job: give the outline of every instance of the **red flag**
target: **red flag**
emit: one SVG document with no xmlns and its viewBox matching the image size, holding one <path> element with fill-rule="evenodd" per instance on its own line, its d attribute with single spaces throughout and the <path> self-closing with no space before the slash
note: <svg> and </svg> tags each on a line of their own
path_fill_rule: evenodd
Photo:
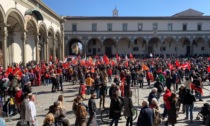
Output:
<svg viewBox="0 0 210 126">
<path fill-rule="evenodd" d="M 126 61 L 125 64 L 126 67 L 128 67 L 128 61 Z"/>
<path fill-rule="evenodd" d="M 179 67 L 180 65 L 180 64 L 179 60 L 176 60 L 176 67 Z"/>
<path fill-rule="evenodd" d="M 109 58 L 105 55 L 104 54 L 103 59 L 107 65 L 109 62 Z"/>
<path fill-rule="evenodd" d="M 131 59 L 133 59 L 133 56 L 130 52 L 129 57 Z"/>
<path fill-rule="evenodd" d="M 174 66 L 173 65 L 169 63 L 168 66 L 170 70 L 174 69 Z"/>
<path fill-rule="evenodd" d="M 207 69 L 208 73 L 210 73 L 210 65 Z"/>
<path fill-rule="evenodd" d="M 116 56 L 117 61 L 120 61 L 121 58 L 120 57 L 117 53 Z"/>
</svg>

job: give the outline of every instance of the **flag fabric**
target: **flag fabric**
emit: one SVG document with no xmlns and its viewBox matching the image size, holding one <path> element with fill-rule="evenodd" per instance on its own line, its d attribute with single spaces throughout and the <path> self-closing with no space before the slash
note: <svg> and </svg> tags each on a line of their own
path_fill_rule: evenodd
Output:
<svg viewBox="0 0 210 126">
<path fill-rule="evenodd" d="M 210 66 L 208 67 L 207 68 L 208 73 L 210 73 Z"/>
<path fill-rule="evenodd" d="M 173 65 L 169 63 L 168 66 L 170 70 L 174 69 L 174 66 Z"/>
<path fill-rule="evenodd" d="M 191 83 L 190 85 L 192 90 L 194 90 L 200 92 L 202 95 L 203 97 L 203 91 L 201 87 L 197 87 L 193 84 Z"/>
<path fill-rule="evenodd" d="M 128 61 L 126 61 L 125 64 L 126 67 L 128 67 Z"/>
<path fill-rule="evenodd" d="M 130 52 L 129 57 L 131 59 L 133 59 L 133 56 Z"/>
<path fill-rule="evenodd" d="M 103 57 L 104 62 L 107 64 L 109 63 L 109 59 L 105 54 Z"/>
<path fill-rule="evenodd" d="M 176 67 L 179 67 L 180 65 L 180 64 L 179 60 L 176 60 Z"/>
<path fill-rule="evenodd" d="M 143 63 L 142 68 L 144 71 L 149 70 L 149 67 L 144 64 Z"/>
</svg>

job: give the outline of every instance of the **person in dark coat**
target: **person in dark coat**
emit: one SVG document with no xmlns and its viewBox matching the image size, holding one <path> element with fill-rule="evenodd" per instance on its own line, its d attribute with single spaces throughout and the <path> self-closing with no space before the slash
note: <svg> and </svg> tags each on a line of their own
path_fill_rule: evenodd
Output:
<svg viewBox="0 0 210 126">
<path fill-rule="evenodd" d="M 160 82 L 158 78 L 157 77 L 156 82 L 154 85 L 155 88 L 157 88 L 157 100 L 159 100 L 161 94 L 164 90 L 163 84 Z"/>
<path fill-rule="evenodd" d="M 118 98 L 118 94 L 116 91 L 113 95 L 112 99 L 111 97 L 110 109 L 109 118 L 111 119 L 110 126 L 112 126 L 115 121 L 115 126 L 118 126 L 119 118 L 121 117 L 121 113 L 123 106 L 123 101 L 119 96 Z"/>
<path fill-rule="evenodd" d="M 183 104 L 185 105 L 186 109 L 186 118 L 184 119 L 188 119 L 189 111 L 190 113 L 190 119 L 192 124 L 193 122 L 193 116 L 194 102 L 196 101 L 195 96 L 191 94 L 189 89 L 187 89 L 186 92 L 186 94 L 183 99 Z"/>
<path fill-rule="evenodd" d="M 185 113 L 185 105 L 183 103 L 184 101 L 184 97 L 186 93 L 186 88 L 184 84 L 181 84 L 180 88 L 179 89 L 179 95 L 178 100 L 179 110 L 182 103 L 182 112 Z"/>
<path fill-rule="evenodd" d="M 150 106 L 152 103 L 152 99 L 155 98 L 157 99 L 157 94 L 156 96 L 157 92 L 157 88 L 153 88 L 149 95 L 148 100 Z"/>
<path fill-rule="evenodd" d="M 89 114 L 90 116 L 87 123 L 87 126 L 89 126 L 95 116 L 96 112 L 96 105 L 95 101 L 96 93 L 95 92 L 91 92 L 91 97 L 88 102 Z"/>
<path fill-rule="evenodd" d="M 103 106 L 102 107 L 105 108 L 105 98 L 107 94 L 107 85 L 104 83 L 103 82 L 100 86 L 100 102 L 99 105 L 101 110 L 101 106 L 102 104 Z"/>
<path fill-rule="evenodd" d="M 137 126 L 153 126 L 154 117 L 154 113 L 152 109 L 148 107 L 150 106 L 149 105 L 148 101 L 144 100 L 142 103 L 142 107 L 143 107 L 140 112 L 137 123 Z"/>
</svg>

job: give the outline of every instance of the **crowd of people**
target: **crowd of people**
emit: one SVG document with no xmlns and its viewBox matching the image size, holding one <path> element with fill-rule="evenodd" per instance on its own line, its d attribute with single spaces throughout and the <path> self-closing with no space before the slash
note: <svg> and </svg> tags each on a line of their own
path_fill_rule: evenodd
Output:
<svg viewBox="0 0 210 126">
<path fill-rule="evenodd" d="M 110 125 L 111 126 L 115 123 L 115 126 L 117 126 L 123 112 L 126 117 L 127 117 L 126 126 L 133 126 L 134 107 L 132 99 L 132 87 L 144 88 L 146 85 L 152 88 L 151 92 L 148 95 L 148 99 L 142 102 L 141 109 L 137 122 L 137 126 L 158 126 L 166 117 L 167 119 L 165 125 L 171 124 L 175 125 L 177 122 L 178 113 L 181 109 L 182 113 L 186 114 L 186 120 L 190 119 L 191 124 L 195 118 L 193 115 L 194 102 L 198 100 L 202 102 L 203 88 L 203 81 L 210 79 L 210 75 L 209 58 L 199 58 L 177 59 L 172 57 L 167 59 L 158 58 L 136 59 L 131 56 L 127 59 L 120 59 L 118 55 L 115 59 L 110 59 L 106 56 L 99 58 L 93 58 L 81 59 L 79 56 L 66 62 L 49 62 L 51 63 L 42 62 L 38 64 L 31 62 L 24 66 L 20 64 L 14 64 L 5 70 L 1 69 L 0 83 L 1 99 L 4 103 L 2 106 L 3 111 L 10 115 L 17 113 L 19 113 L 21 121 L 18 122 L 20 126 L 25 122 L 29 125 L 36 125 L 36 108 L 34 103 L 35 99 L 31 86 L 38 86 L 43 85 L 45 86 L 52 85 L 51 92 L 64 91 L 63 82 L 70 82 L 74 85 L 79 84 L 78 92 L 78 96 L 74 99 L 72 109 L 75 115 L 75 126 L 88 126 L 92 123 L 95 123 L 96 113 L 97 111 L 110 107 L 110 112 L 109 115 L 111 120 Z M 49 111 L 46 115 L 43 126 L 61 126 L 59 125 L 67 126 L 71 125 L 66 115 L 66 111 L 64 104 L 63 96 L 61 95 L 53 105 L 49 107 Z M 164 112 L 160 111 L 159 101 L 162 96 L 164 103 Z M 97 108 L 95 99 L 100 99 L 99 108 Z M 105 106 L 108 99 L 106 97 L 110 97 L 110 106 Z M 206 117 L 206 125 L 209 126 L 209 119 Z M 85 104 L 83 101 L 88 99 L 88 104 Z M 5 100 L 8 94 L 9 99 Z M 154 81 L 154 85 L 150 84 Z M 9 110 L 7 108 L 9 104 Z"/>
</svg>

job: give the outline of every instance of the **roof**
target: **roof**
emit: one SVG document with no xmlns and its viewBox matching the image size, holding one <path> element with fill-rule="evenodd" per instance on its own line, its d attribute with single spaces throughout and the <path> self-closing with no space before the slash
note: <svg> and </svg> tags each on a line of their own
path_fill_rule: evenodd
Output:
<svg viewBox="0 0 210 126">
<path fill-rule="evenodd" d="M 190 8 L 190 9 L 180 12 L 172 16 L 175 16 L 173 17 L 187 16 L 203 16 L 204 13 L 198 11 Z"/>
</svg>

